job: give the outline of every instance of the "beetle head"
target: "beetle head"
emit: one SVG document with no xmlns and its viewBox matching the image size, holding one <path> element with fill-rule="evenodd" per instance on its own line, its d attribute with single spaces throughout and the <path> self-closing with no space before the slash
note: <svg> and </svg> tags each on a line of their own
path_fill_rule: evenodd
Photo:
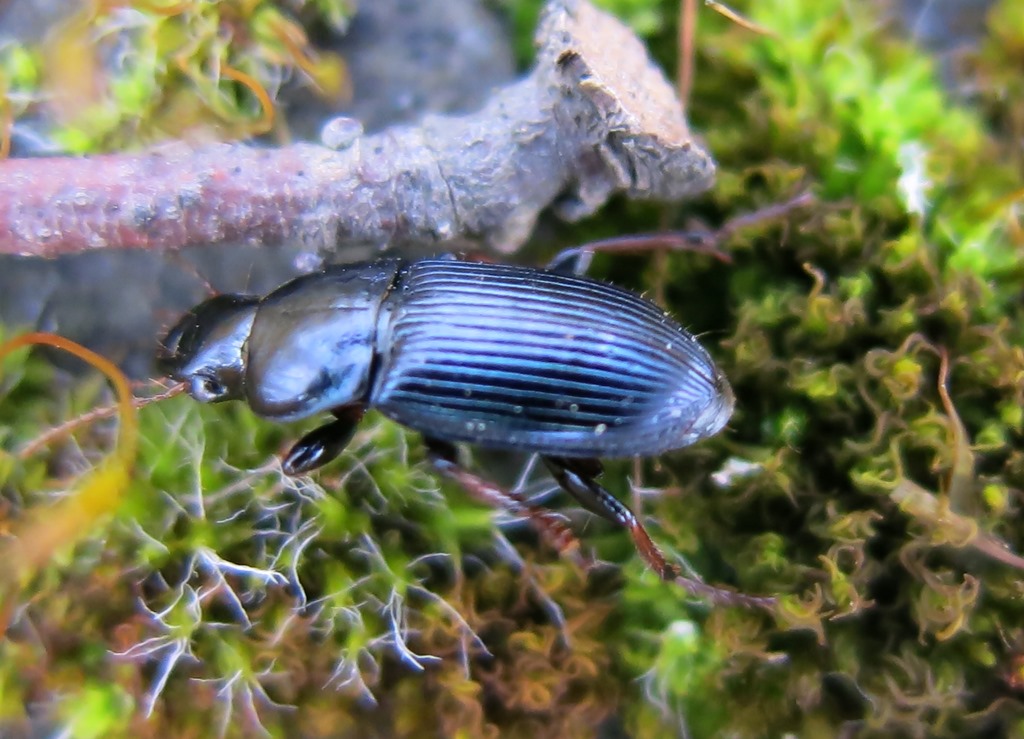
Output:
<svg viewBox="0 0 1024 739">
<path fill-rule="evenodd" d="M 157 362 L 161 372 L 175 380 L 188 383 L 190 395 L 201 403 L 243 398 L 246 366 L 246 346 L 259 299 L 252 296 L 222 295 L 207 300 L 186 314 L 164 338 L 157 353 Z"/>
</svg>

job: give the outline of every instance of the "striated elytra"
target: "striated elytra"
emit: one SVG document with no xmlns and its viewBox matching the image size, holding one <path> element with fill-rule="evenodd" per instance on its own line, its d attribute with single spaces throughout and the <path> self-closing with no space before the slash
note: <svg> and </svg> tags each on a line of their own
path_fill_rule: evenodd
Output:
<svg viewBox="0 0 1024 739">
<path fill-rule="evenodd" d="M 161 369 L 173 379 L 187 383 L 191 395 L 202 402 L 242 399 L 261 417 L 289 422 L 329 411 L 335 419 L 304 436 L 283 461 L 286 473 L 309 472 L 336 457 L 350 440 L 365 410 L 371 408 L 424 435 L 431 460 L 439 471 L 491 503 L 499 502 L 529 516 L 549 538 L 565 539 L 551 519 L 514 493 L 503 491 L 459 467 L 453 441 L 540 454 L 559 484 L 590 510 L 630 530 L 640 552 L 663 578 L 679 575 L 655 547 L 632 512 L 596 482 L 602 457 L 652 456 L 691 444 L 718 432 L 730 418 L 734 403 L 729 383 L 697 339 L 653 303 L 627 290 L 578 275 L 584 254 L 578 250 L 543 269 L 436 258 L 416 261 L 389 259 L 332 268 L 292 280 L 264 297 L 235 295 L 213 297 L 186 314 L 164 339 L 157 356 Z"/>
<path fill-rule="evenodd" d="M 414 430 L 453 441 L 571 457 L 646 457 L 689 445 L 720 430 L 731 414 L 733 398 L 727 381 L 697 340 L 654 304 L 626 290 L 591 279 L 526 267 L 432 259 L 412 262 L 388 260 L 338 267 L 294 279 L 265 297 L 218 296 L 188 313 L 163 341 L 159 360 L 164 373 L 189 384 L 192 395 L 201 401 L 244 399 L 261 417 L 289 421 L 356 405 L 374 409 Z"/>
</svg>

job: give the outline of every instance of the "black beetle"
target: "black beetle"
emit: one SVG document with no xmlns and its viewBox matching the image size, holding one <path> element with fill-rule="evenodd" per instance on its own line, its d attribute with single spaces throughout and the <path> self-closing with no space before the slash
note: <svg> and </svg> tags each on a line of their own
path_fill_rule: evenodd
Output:
<svg viewBox="0 0 1024 739">
<path fill-rule="evenodd" d="M 336 267 L 294 279 L 264 297 L 233 295 L 213 297 L 185 315 L 163 340 L 157 359 L 164 373 L 188 384 L 191 396 L 205 402 L 243 398 L 258 415 L 287 422 L 330 411 L 336 419 L 312 431 L 295 444 L 283 463 L 287 474 L 309 472 L 336 457 L 348 443 L 364 410 L 371 408 L 424 435 L 434 467 L 478 496 L 527 514 L 563 550 L 574 540 L 556 517 L 458 467 L 454 441 L 540 454 L 558 483 L 590 511 L 629 529 L 642 556 L 664 579 L 676 579 L 680 575 L 655 546 L 632 511 L 594 480 L 601 473 L 600 457 L 652 456 L 688 445 L 718 432 L 731 416 L 734 400 L 729 384 L 697 339 L 651 302 L 620 288 L 579 275 L 591 255 L 584 247 L 566 252 L 546 269 L 440 259 L 412 261 L 389 259 Z"/>
</svg>

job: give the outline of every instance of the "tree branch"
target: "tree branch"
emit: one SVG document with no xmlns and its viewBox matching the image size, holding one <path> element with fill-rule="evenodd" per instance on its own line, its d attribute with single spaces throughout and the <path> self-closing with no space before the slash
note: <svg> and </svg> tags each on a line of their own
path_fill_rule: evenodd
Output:
<svg viewBox="0 0 1024 739">
<path fill-rule="evenodd" d="M 352 121 L 350 135 L 335 137 L 335 148 L 304 143 L 269 150 L 240 144 L 218 144 L 192 148 L 180 142 L 135 155 L 9 160 L 0 163 L 0 253 L 50 257 L 104 247 L 168 249 L 208 243 L 293 243 L 328 256 L 344 241 L 382 246 L 401 241 L 441 242 L 470 238 L 500 250 L 512 250 L 527 238 L 541 209 L 553 204 L 565 218 L 579 218 L 596 210 L 612 193 L 674 201 L 709 188 L 715 165 L 689 134 L 677 96 L 635 35 L 615 18 L 594 8 L 587 0 L 550 0 L 538 29 L 539 60 L 529 76 L 496 92 L 482 110 L 462 116 L 428 116 L 417 126 L 396 126 L 368 136 Z"/>
</svg>

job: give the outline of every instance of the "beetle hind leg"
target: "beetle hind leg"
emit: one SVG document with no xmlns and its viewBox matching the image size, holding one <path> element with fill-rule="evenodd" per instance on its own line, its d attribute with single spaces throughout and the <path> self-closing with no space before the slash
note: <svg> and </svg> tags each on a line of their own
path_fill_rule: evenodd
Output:
<svg viewBox="0 0 1024 739">
<path fill-rule="evenodd" d="M 545 456 L 544 462 L 561 487 L 569 493 L 587 510 L 628 530 L 639 553 L 648 565 L 664 580 L 674 582 L 694 595 L 707 598 L 717 604 L 773 609 L 776 602 L 774 598 L 753 596 L 709 585 L 701 581 L 683 576 L 679 567 L 670 563 L 650 537 L 642 523 L 628 506 L 616 498 L 594 479 L 603 469 L 599 459 L 581 459 Z"/>
<path fill-rule="evenodd" d="M 558 457 L 543 457 L 546 465 L 561 487 L 571 494 L 585 509 L 609 521 L 625 528 L 630 532 L 638 551 L 651 568 L 664 580 L 674 580 L 680 576 L 679 568 L 669 562 L 652 540 L 641 522 L 628 506 L 617 499 L 594 479 L 603 471 L 600 461 L 595 459 L 573 459 Z"/>
<path fill-rule="evenodd" d="M 429 461 L 438 473 L 457 484 L 478 500 L 487 505 L 527 518 L 544 540 L 563 556 L 567 555 L 584 565 L 588 564 L 581 554 L 579 541 L 567 525 L 563 517 L 553 512 L 545 510 L 531 503 L 526 497 L 512 491 L 508 491 L 465 469 L 458 462 L 457 448 L 451 442 L 424 436 Z"/>
</svg>

